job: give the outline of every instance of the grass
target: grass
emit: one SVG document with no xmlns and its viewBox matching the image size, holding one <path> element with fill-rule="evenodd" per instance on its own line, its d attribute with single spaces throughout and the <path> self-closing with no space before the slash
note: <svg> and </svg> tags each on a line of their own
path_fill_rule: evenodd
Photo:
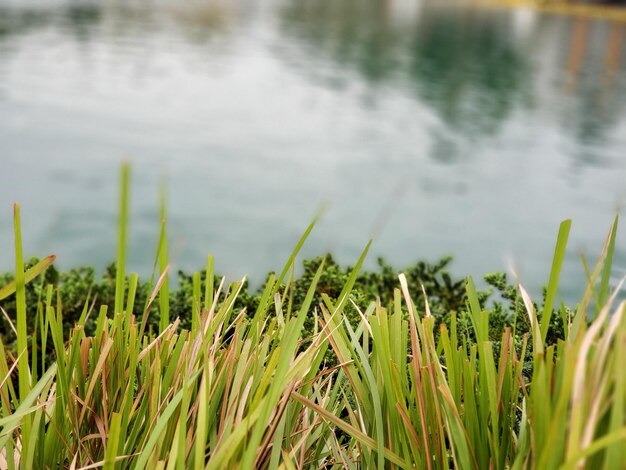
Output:
<svg viewBox="0 0 626 470">
<path fill-rule="evenodd" d="M 589 286 L 575 312 L 560 310 L 565 325 L 563 337 L 551 344 L 545 340 L 570 225 L 567 220 L 560 228 L 543 315 L 520 286 L 532 334 L 523 336 L 517 345 L 515 330 L 506 327 L 496 350 L 489 338 L 489 311 L 483 308 L 470 278 L 466 286 L 473 340 L 460 334 L 456 311 L 435 331 L 435 321 L 427 302 L 417 305 L 404 275 L 400 276 L 387 306 L 375 298 L 357 304 L 351 295 L 367 246 L 338 296 L 314 301 L 325 263 L 318 265 L 302 301 L 294 309 L 293 263 L 312 226 L 307 230 L 279 275 L 269 278 L 254 312 L 235 308 L 245 281 L 201 287 L 199 272 L 193 276 L 192 320 L 188 329 L 180 328 L 180 319 L 159 319 L 157 330 L 145 326 L 155 304 L 167 316 L 169 301 L 165 208 L 155 268 L 159 276 L 144 306 L 140 322 L 134 315 L 138 278 L 133 275 L 124 283 L 125 234 L 128 200 L 129 170 L 122 169 L 117 287 L 113 312 L 84 298 L 84 309 L 66 341 L 63 330 L 63 304 L 50 286 L 37 302 L 35 328 L 30 342 L 26 330 L 25 286 L 54 261 L 50 257 L 24 272 L 18 205 L 15 210 L 16 281 L 0 290 L 1 298 L 16 295 L 17 358 L 0 343 L 0 468 L 131 468 L 135 469 L 310 468 L 418 468 L 430 469 L 621 468 L 626 460 L 626 371 L 620 362 L 626 351 L 626 321 L 623 303 L 618 306 L 609 285 L 610 263 L 614 251 L 616 219 L 596 267 L 589 275 Z M 46 369 L 46 344 L 53 344 L 57 360 Z M 532 351 L 532 371 L 529 379 L 523 372 L 526 351 Z M 204 278 L 213 279 L 213 257 L 208 257 Z M 87 336 L 84 325 L 95 318 L 95 333 Z M 356 309 L 356 321 L 349 321 L 345 309 Z M 587 315 L 591 299 L 595 299 L 595 316 Z M 312 331 L 302 328 L 313 317 Z"/>
</svg>

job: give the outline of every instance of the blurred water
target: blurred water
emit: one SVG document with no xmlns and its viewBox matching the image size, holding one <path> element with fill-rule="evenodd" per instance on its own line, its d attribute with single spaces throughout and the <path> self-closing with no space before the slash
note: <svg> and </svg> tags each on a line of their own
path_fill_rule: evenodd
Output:
<svg viewBox="0 0 626 470">
<path fill-rule="evenodd" d="M 562 294 L 571 301 L 584 279 L 579 252 L 595 260 L 613 216 L 626 198 L 626 25 L 603 20 L 538 14 L 534 11 L 453 6 L 411 0 L 141 1 L 0 1 L 0 247 L 0 270 L 11 269 L 12 257 L 11 202 L 22 203 L 24 243 L 28 255 L 57 254 L 60 267 L 92 264 L 100 268 L 115 257 L 118 169 L 122 159 L 133 163 L 130 268 L 145 274 L 151 272 L 158 235 L 158 188 L 162 179 L 168 181 L 170 242 L 174 268 L 200 269 L 208 252 L 216 254 L 218 270 L 232 277 L 247 274 L 258 283 L 268 270 L 280 268 L 303 230 L 322 204 L 328 208 L 305 248 L 306 257 L 332 251 L 341 262 L 354 262 L 370 236 L 375 238 L 369 267 L 380 254 L 399 266 L 452 253 L 454 273 L 479 275 L 514 265 L 524 283 L 536 294 L 547 279 L 559 221 L 574 218 Z M 626 267 L 624 236 L 618 238 L 616 276 Z"/>
</svg>

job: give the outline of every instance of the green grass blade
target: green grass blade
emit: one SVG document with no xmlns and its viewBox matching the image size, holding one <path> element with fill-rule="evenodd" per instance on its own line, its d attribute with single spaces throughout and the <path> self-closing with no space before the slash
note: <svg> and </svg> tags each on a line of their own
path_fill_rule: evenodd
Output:
<svg viewBox="0 0 626 470">
<path fill-rule="evenodd" d="M 613 371 L 614 393 L 615 398 L 610 415 L 609 428 L 609 432 L 613 433 L 617 432 L 625 425 L 626 417 L 626 371 L 620 361 L 615 361 L 612 367 Z M 626 447 L 621 443 L 617 443 L 610 446 L 607 450 L 606 469 L 618 468 L 621 463 L 626 461 Z M 615 358 L 624 358 L 626 355 L 626 315 L 622 311 L 622 318 L 620 328 L 616 335 L 614 350 Z M 622 304 L 622 309 L 626 308 L 626 304 Z"/>
<path fill-rule="evenodd" d="M 27 396 L 30 390 L 30 374 L 28 348 L 28 340 L 26 310 L 26 300 L 25 279 L 21 232 L 20 208 L 17 202 L 14 206 L 14 225 L 15 247 L 15 287 L 16 291 L 17 337 L 18 370 L 19 388 L 19 393 L 20 399 Z M 24 449 L 28 449 L 28 437 L 30 433 L 30 419 L 26 418 L 23 431 L 23 435 L 27 436 L 22 445 Z"/>
<path fill-rule="evenodd" d="M 242 468 L 252 468 L 257 446 L 261 443 L 262 436 L 266 428 L 266 422 L 279 399 L 281 394 L 287 388 L 286 376 L 299 339 L 306 316 L 309 312 L 309 308 L 315 293 L 316 288 L 323 271 L 324 263 L 323 261 L 318 268 L 313 280 L 310 285 L 298 316 L 289 321 L 280 345 L 281 353 L 276 367 L 275 378 L 272 382 L 268 391 L 264 405 L 260 410 L 260 417 L 254 427 L 248 443 L 248 447 L 243 455 L 242 464 Z"/>
<path fill-rule="evenodd" d="M 168 427 L 170 420 L 181 403 L 185 391 L 182 389 L 173 396 L 171 400 L 161 413 L 153 428 L 150 429 L 149 437 L 139 456 L 136 464 L 134 468 L 136 470 L 143 470 L 145 469 L 154 450 L 162 434 Z M 200 374 L 196 374 L 189 381 L 188 386 L 192 386 Z"/>
<path fill-rule="evenodd" d="M 294 399 L 300 402 L 308 408 L 313 410 L 325 419 L 355 438 L 362 444 L 373 450 L 378 449 L 378 443 L 373 439 L 355 427 L 347 423 L 312 401 L 294 392 L 292 395 Z M 399 466 L 402 468 L 412 468 L 400 456 L 385 447 L 384 454 L 385 458 L 394 464 Z"/>
<path fill-rule="evenodd" d="M 125 283 L 125 268 L 126 246 L 128 214 L 129 184 L 129 179 L 130 169 L 128 164 L 124 164 L 121 169 L 121 188 L 119 204 L 118 248 L 116 269 L 115 308 L 114 313 L 120 313 L 124 311 Z"/>
<path fill-rule="evenodd" d="M 0 433 L 0 449 L 5 449 L 8 441 L 12 436 L 12 432 L 20 425 L 22 419 L 26 417 L 33 411 L 32 406 L 36 399 L 41 396 L 44 389 L 49 386 L 56 373 L 56 366 L 52 365 L 43 375 L 37 384 L 34 385 L 27 395 L 22 398 L 19 405 L 13 414 L 5 418 L 0 419 L 0 426 L 2 430 Z M 24 450 L 23 442 L 22 449 Z M 24 429 L 22 426 L 22 433 Z"/>
<path fill-rule="evenodd" d="M 161 220 L 161 232 L 158 252 L 159 268 L 161 277 L 166 271 L 169 262 L 168 255 L 167 222 L 166 216 L 167 212 L 166 199 L 166 190 L 163 186 L 161 193 L 161 206 L 160 210 Z M 159 331 L 164 331 L 170 323 L 169 316 L 170 305 L 169 304 L 169 275 L 165 274 L 165 277 L 159 293 Z"/>
<path fill-rule="evenodd" d="M 201 295 L 201 281 L 199 272 L 194 272 L 192 276 L 192 333 L 197 333 L 200 323 Z"/>
<path fill-rule="evenodd" d="M 557 239 L 549 281 L 547 288 L 545 303 L 542 312 L 540 328 L 542 342 L 545 342 L 546 337 L 550 322 L 559 281 L 560 274 L 564 258 L 570 230 L 571 226 L 571 218 L 561 222 Z"/>
<path fill-rule="evenodd" d="M 618 216 L 616 215 L 610 230 L 609 235 L 606 254 L 604 260 L 598 293 L 598 302 L 596 307 L 596 311 L 599 312 L 605 305 L 609 295 L 610 287 L 610 279 L 615 248 L 615 241 L 618 223 Z"/>
<path fill-rule="evenodd" d="M 107 440 L 103 470 L 115 470 L 115 463 L 118 451 L 120 435 L 121 421 L 122 417 L 120 413 L 112 413 L 110 426 Z"/>
<path fill-rule="evenodd" d="M 196 425 L 196 432 L 194 441 L 195 447 L 195 457 L 194 466 L 195 470 L 200 470 L 204 468 L 205 464 L 205 450 L 207 434 L 208 422 L 209 417 L 207 412 L 209 396 L 207 388 L 207 373 L 205 372 L 201 380 L 198 395 L 198 415 Z"/>
<path fill-rule="evenodd" d="M 353 288 L 361 268 L 371 246 L 373 240 L 369 240 L 359 258 L 355 266 L 352 270 L 340 294 L 339 294 L 337 302 L 334 308 L 333 314 L 341 311 L 347 300 L 350 293 Z"/>
<path fill-rule="evenodd" d="M 381 399 L 376 380 L 368 359 L 360 345 L 357 337 L 350 326 L 349 322 L 345 322 L 346 328 L 352 340 L 352 345 L 357 355 L 354 360 L 360 363 L 360 368 L 363 372 L 367 380 L 367 384 L 372 398 L 372 410 L 365 411 L 370 415 L 373 410 L 375 424 L 376 438 L 377 446 L 375 450 L 377 451 L 377 468 L 384 469 L 384 453 L 385 449 L 383 416 L 381 403 Z"/>
<path fill-rule="evenodd" d="M 583 449 L 581 449 L 569 458 L 560 468 L 560 470 L 572 470 L 580 468 L 580 461 L 611 445 L 618 444 L 623 446 L 626 441 L 626 425 L 617 431 L 605 435 L 593 441 L 593 443 Z M 619 463 L 623 465 L 624 461 Z"/>
<path fill-rule="evenodd" d="M 470 275 L 467 279 L 466 287 L 466 291 L 470 308 L 470 318 L 476 334 L 477 341 L 479 344 L 489 339 L 488 331 L 489 325 L 488 313 L 481 309 L 476 290 L 472 277 Z"/>
<path fill-rule="evenodd" d="M 205 288 L 204 305 L 204 309 L 208 311 L 211 307 L 213 303 L 214 291 L 214 259 L 212 255 L 208 255 L 205 273 Z"/>
<path fill-rule="evenodd" d="M 137 289 L 139 279 L 137 273 L 131 273 L 129 280 L 129 286 L 127 299 L 125 309 L 125 325 L 127 331 L 130 320 L 130 318 L 133 314 L 135 300 Z"/>
<path fill-rule="evenodd" d="M 444 387 L 440 385 L 439 389 L 443 396 L 444 410 L 446 415 L 446 419 L 449 430 L 449 437 L 453 446 L 453 457 L 456 463 L 456 468 L 467 469 L 477 469 L 478 466 L 471 448 L 468 444 L 466 431 L 463 426 L 463 422 L 453 401 L 453 399 L 448 390 Z"/>
<path fill-rule="evenodd" d="M 319 216 L 316 216 L 312 222 L 309 225 L 297 243 L 294 249 L 290 255 L 281 272 L 276 281 L 275 288 L 273 289 L 271 297 L 273 297 L 281 286 L 284 279 L 287 274 L 293 265 L 296 257 L 317 222 Z"/>
<path fill-rule="evenodd" d="M 48 267 L 52 265 L 56 258 L 56 255 L 51 255 L 41 260 L 34 266 L 27 270 L 24 275 L 24 283 L 27 284 L 45 271 Z M 0 300 L 4 299 L 16 292 L 16 281 L 14 280 L 4 285 L 0 290 Z"/>
</svg>

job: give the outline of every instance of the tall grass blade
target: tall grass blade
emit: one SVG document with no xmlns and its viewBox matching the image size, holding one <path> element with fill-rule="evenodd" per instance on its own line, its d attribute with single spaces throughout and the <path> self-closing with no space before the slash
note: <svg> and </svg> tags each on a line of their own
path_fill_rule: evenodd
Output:
<svg viewBox="0 0 626 470">
<path fill-rule="evenodd" d="M 167 217 L 166 219 L 167 210 L 166 199 L 167 195 L 165 187 L 162 187 L 160 208 L 161 230 L 158 253 L 159 267 L 161 277 L 165 274 L 159 294 L 159 332 L 164 331 L 170 323 L 169 314 L 169 277 L 166 271 L 169 264 L 168 253 L 167 224 Z"/>
<path fill-rule="evenodd" d="M 315 403 L 295 392 L 291 395 L 295 399 L 316 412 L 325 419 L 355 438 L 362 444 L 373 450 L 378 449 L 378 443 L 373 439 L 358 429 L 347 423 L 325 409 Z M 410 466 L 399 456 L 385 447 L 384 452 L 385 458 L 394 464 L 400 466 L 400 468 L 410 468 Z"/>
<path fill-rule="evenodd" d="M 349 295 L 354 286 L 355 283 L 364 261 L 372 244 L 373 240 L 369 240 L 362 252 L 356 264 L 352 270 L 341 292 L 338 297 L 337 303 L 334 307 L 333 313 L 339 313 L 343 307 L 346 303 Z"/>
<path fill-rule="evenodd" d="M 276 281 L 274 290 L 272 292 L 272 298 L 278 290 L 282 284 L 288 272 L 292 267 L 296 257 L 317 222 L 319 216 L 316 216 L 312 222 L 309 225 L 303 234 L 298 241 L 295 247 L 289 257 Z"/>
<path fill-rule="evenodd" d="M 204 306 L 204 310 L 208 311 L 211 307 L 213 303 L 214 291 L 214 259 L 212 255 L 207 255 L 207 262 L 205 272 L 205 285 Z"/>
<path fill-rule="evenodd" d="M 112 413 L 111 422 L 107 439 L 106 449 L 103 470 L 115 470 L 115 460 L 118 454 L 118 450 L 122 417 L 120 413 Z"/>
<path fill-rule="evenodd" d="M 571 219 L 567 219 L 560 224 L 553 260 L 550 276 L 547 288 L 545 302 L 541 317 L 540 329 L 542 342 L 545 342 L 546 337 L 550 323 L 552 313 L 554 306 L 554 301 L 558 287 L 559 279 L 560 274 L 564 258 L 570 230 L 571 226 Z"/>
<path fill-rule="evenodd" d="M 610 290 L 610 280 L 612 268 L 612 264 L 615 248 L 615 241 L 618 223 L 618 216 L 616 215 L 610 230 L 609 235 L 606 254 L 604 260 L 598 293 L 598 299 L 596 307 L 596 311 L 600 311 L 604 306 L 608 298 Z"/>
<path fill-rule="evenodd" d="M 124 311 L 125 283 L 125 268 L 126 246 L 128 215 L 129 183 L 129 179 L 130 169 L 128 164 L 124 164 L 121 169 L 121 188 L 119 204 L 118 244 L 118 250 L 116 268 L 116 277 L 115 298 L 114 313 L 120 313 Z"/>
<path fill-rule="evenodd" d="M 488 330 L 489 324 L 488 313 L 481 309 L 476 290 L 475 285 L 471 276 L 468 276 L 466 284 L 466 291 L 470 308 L 471 317 L 471 321 L 474 328 L 478 344 L 489 340 Z"/>
<path fill-rule="evenodd" d="M 146 467 L 153 453 L 156 449 L 155 448 L 162 434 L 166 429 L 171 419 L 179 405 L 182 399 L 184 391 L 181 389 L 172 399 L 165 408 L 158 418 L 154 427 L 150 430 L 149 437 L 139 456 L 134 468 L 137 470 L 144 470 Z"/>
<path fill-rule="evenodd" d="M 31 377 L 29 364 L 28 345 L 26 309 L 26 300 L 25 279 L 21 232 L 20 208 L 17 202 L 14 206 L 14 226 L 15 248 L 15 290 L 16 292 L 17 336 L 19 397 L 21 402 L 29 394 L 31 387 Z M 21 443 L 23 451 L 27 452 L 29 448 L 29 442 L 32 420 L 30 416 L 25 416 L 22 425 L 22 441 Z"/>
<path fill-rule="evenodd" d="M 51 382 L 55 375 L 57 368 L 53 365 L 46 371 L 38 382 L 30 390 L 28 394 L 20 398 L 20 403 L 13 414 L 0 419 L 0 426 L 2 429 L 0 432 L 0 449 L 5 449 L 9 440 L 12 436 L 13 431 L 21 425 L 22 435 L 24 432 L 24 419 L 34 411 L 44 405 L 40 404 L 33 407 L 33 403 L 42 395 L 46 395 L 43 391 L 51 386 Z M 24 442 L 22 442 L 22 450 L 24 450 Z"/>
<path fill-rule="evenodd" d="M 24 275 L 24 283 L 27 284 L 45 271 L 48 267 L 52 265 L 56 259 L 56 255 L 51 255 L 41 260 L 36 264 L 27 270 Z M 0 301 L 8 297 L 12 294 L 16 292 L 16 281 L 14 280 L 4 285 L 0 290 Z"/>
</svg>

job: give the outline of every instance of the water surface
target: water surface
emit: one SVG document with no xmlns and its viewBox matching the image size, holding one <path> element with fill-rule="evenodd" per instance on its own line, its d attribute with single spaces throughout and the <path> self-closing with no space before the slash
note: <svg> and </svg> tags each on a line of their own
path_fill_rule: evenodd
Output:
<svg viewBox="0 0 626 470">
<path fill-rule="evenodd" d="M 12 267 L 11 202 L 22 203 L 24 241 L 27 255 L 57 254 L 61 268 L 90 264 L 101 268 L 115 257 L 118 163 L 131 160 L 133 173 L 129 267 L 143 274 L 151 272 L 158 235 L 158 188 L 161 181 L 168 181 L 170 243 L 174 268 L 200 269 L 208 252 L 216 254 L 218 270 L 234 278 L 248 273 L 257 282 L 286 259 L 298 238 L 321 205 L 327 210 L 303 251 L 308 257 L 330 251 L 343 263 L 353 263 L 370 237 L 375 237 L 369 267 L 380 254 L 398 267 L 451 254 L 455 274 L 481 274 L 514 266 L 527 286 L 536 294 L 547 279 L 559 221 L 574 218 L 563 289 L 564 298 L 573 299 L 583 280 L 580 252 L 595 260 L 613 216 L 626 198 L 626 25 L 605 20 L 539 14 L 533 11 L 443 5 L 439 2 L 405 0 L 163 1 L 0 1 L 0 247 L 0 269 Z M 618 240 L 616 277 L 626 265 L 623 234 Z"/>
</svg>

